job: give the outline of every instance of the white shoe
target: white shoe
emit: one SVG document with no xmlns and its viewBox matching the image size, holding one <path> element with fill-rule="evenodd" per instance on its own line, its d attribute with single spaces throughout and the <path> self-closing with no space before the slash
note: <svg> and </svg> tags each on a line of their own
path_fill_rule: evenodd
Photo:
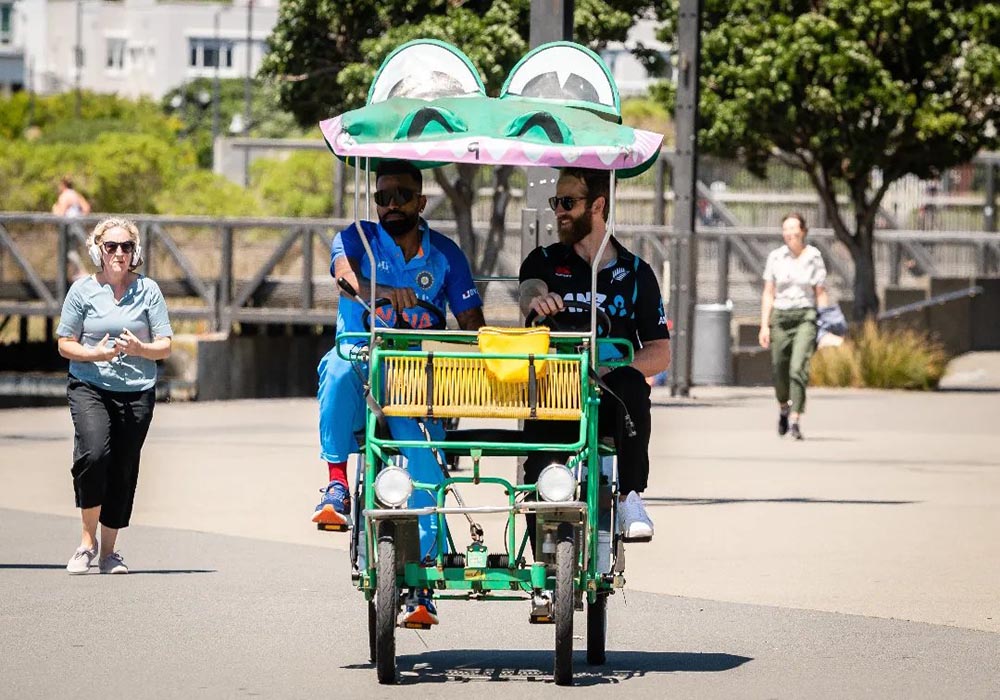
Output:
<svg viewBox="0 0 1000 700">
<path fill-rule="evenodd" d="M 80 546 L 74 553 L 67 565 L 66 569 L 69 574 L 83 574 L 87 573 L 94 560 L 96 559 L 98 554 L 96 546 L 90 549 Z"/>
<path fill-rule="evenodd" d="M 128 574 L 129 571 L 122 558 L 118 552 L 113 552 L 99 562 L 99 569 L 101 574 Z"/>
<path fill-rule="evenodd" d="M 622 536 L 628 539 L 647 540 L 653 537 L 653 524 L 638 493 L 632 491 L 627 495 L 626 500 L 618 503 L 618 515 Z"/>
</svg>

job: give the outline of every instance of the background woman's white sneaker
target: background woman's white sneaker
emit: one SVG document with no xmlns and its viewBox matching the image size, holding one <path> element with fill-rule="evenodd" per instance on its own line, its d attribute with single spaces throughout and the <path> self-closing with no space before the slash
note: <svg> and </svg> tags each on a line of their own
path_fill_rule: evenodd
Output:
<svg viewBox="0 0 1000 700">
<path fill-rule="evenodd" d="M 100 561 L 99 568 L 101 574 L 127 574 L 129 571 L 122 558 L 118 552 L 114 552 Z"/>
<path fill-rule="evenodd" d="M 626 539 L 647 540 L 653 537 L 653 524 L 638 493 L 631 491 L 624 500 L 618 504 L 618 514 L 622 534 Z"/>
<path fill-rule="evenodd" d="M 98 554 L 96 546 L 90 549 L 81 546 L 75 551 L 66 568 L 67 572 L 71 574 L 82 574 L 87 573 L 94 559 L 96 559 Z"/>
</svg>

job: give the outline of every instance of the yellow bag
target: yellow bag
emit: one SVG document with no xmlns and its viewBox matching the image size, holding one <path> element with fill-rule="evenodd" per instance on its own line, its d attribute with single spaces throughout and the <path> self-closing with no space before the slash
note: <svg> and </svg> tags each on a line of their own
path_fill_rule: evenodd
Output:
<svg viewBox="0 0 1000 700">
<path fill-rule="evenodd" d="M 478 346 L 481 353 L 502 353 L 543 356 L 549 352 L 549 329 L 544 327 L 524 328 L 481 327 L 478 332 Z M 529 362 L 525 359 L 493 359 L 483 359 L 490 375 L 501 383 L 527 383 L 529 379 Z M 536 379 L 545 375 L 546 361 L 535 359 L 534 364 Z"/>
</svg>

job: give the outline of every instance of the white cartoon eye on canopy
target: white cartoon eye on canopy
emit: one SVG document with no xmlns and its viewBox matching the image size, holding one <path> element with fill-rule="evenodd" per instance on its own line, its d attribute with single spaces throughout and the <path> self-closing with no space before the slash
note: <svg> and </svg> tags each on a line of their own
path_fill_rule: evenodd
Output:
<svg viewBox="0 0 1000 700">
<path fill-rule="evenodd" d="M 403 44 L 391 53 L 383 63 L 370 88 L 367 103 L 374 104 L 396 97 L 429 100 L 467 95 L 485 96 L 485 88 L 478 73 L 466 55 L 454 46 L 433 39 L 420 39 Z"/>
<path fill-rule="evenodd" d="M 578 107 L 592 111 L 607 119 L 621 123 L 620 97 L 617 88 L 605 64 L 596 54 L 585 47 L 569 42 L 553 42 L 536 48 L 523 57 L 510 73 L 501 92 L 500 98 L 518 97 L 549 101 L 564 105 Z"/>
</svg>

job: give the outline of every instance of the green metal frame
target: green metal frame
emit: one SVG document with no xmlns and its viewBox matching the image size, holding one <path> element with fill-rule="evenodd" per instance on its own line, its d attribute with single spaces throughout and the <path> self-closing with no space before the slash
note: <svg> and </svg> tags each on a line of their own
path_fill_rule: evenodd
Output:
<svg viewBox="0 0 1000 700">
<path fill-rule="evenodd" d="M 365 483 L 373 486 L 378 470 L 403 448 L 443 448 L 467 450 L 473 459 L 473 475 L 445 478 L 439 485 L 414 481 L 414 488 L 435 493 L 439 533 L 446 533 L 444 507 L 448 489 L 455 484 L 495 484 L 507 492 L 507 552 L 511 568 L 481 567 L 443 567 L 448 538 L 438 536 L 435 567 L 422 567 L 419 562 L 405 562 L 398 582 L 400 586 L 434 588 L 437 598 L 467 598 L 471 593 L 486 599 L 512 598 L 499 593 L 530 592 L 533 588 L 552 590 L 555 582 L 545 563 L 521 564 L 521 557 L 531 533 L 526 530 L 518 551 L 515 517 L 525 509 L 538 508 L 538 512 L 579 512 L 585 524 L 583 545 L 577 553 L 576 591 L 585 593 L 592 604 L 600 591 L 609 591 L 613 585 L 597 572 L 598 513 L 602 449 L 599 442 L 597 412 L 601 392 L 587 372 L 592 363 L 589 333 L 572 334 L 560 333 L 550 339 L 557 352 L 546 355 L 546 359 L 570 360 L 581 363 L 581 412 L 579 440 L 569 445 L 562 443 L 420 441 L 394 440 L 378 436 L 376 415 L 369 409 L 366 416 Z M 518 485 L 499 477 L 481 476 L 479 462 L 482 456 L 523 455 L 538 451 L 567 451 L 575 454 L 568 462 L 580 468 L 579 475 L 587 481 L 585 500 L 566 503 L 566 508 L 518 504 L 519 495 L 536 493 L 536 485 Z M 413 348 L 428 339 L 475 346 L 477 333 L 466 333 L 379 329 L 372 333 L 342 333 L 337 336 L 338 353 L 343 359 L 357 362 L 360 358 L 345 354 L 345 349 L 375 340 L 368 350 L 370 389 L 377 402 L 382 397 L 382 360 L 392 357 L 427 357 L 429 352 Z M 391 509 L 400 513 L 396 518 L 418 517 L 404 514 L 406 508 L 384 509 L 375 500 L 374 488 L 364 488 L 365 543 L 367 568 L 361 572 L 356 584 L 370 601 L 376 590 L 375 544 L 377 539 L 376 520 L 383 519 L 379 512 L 392 520 Z M 483 358 L 528 359 L 527 354 L 481 353 L 472 349 L 468 352 L 434 352 L 434 358 L 467 358 L 471 353 Z M 614 367 L 632 363 L 632 345 L 619 339 L 598 339 L 598 345 L 607 344 L 626 350 L 625 357 L 599 364 Z M 598 478 L 585 478 L 592 473 Z"/>
</svg>

